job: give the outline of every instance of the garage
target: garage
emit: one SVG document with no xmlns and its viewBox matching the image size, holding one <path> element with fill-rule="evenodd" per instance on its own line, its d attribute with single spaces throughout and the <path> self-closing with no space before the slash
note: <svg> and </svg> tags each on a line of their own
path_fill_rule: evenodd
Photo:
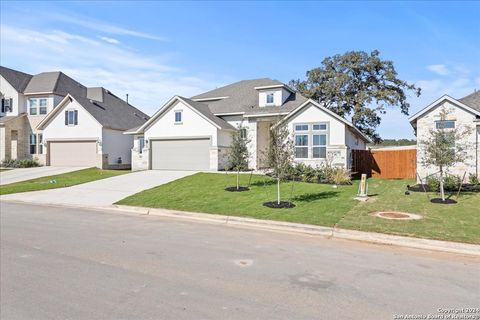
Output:
<svg viewBox="0 0 480 320">
<path fill-rule="evenodd" d="M 151 140 L 151 159 L 152 169 L 163 170 L 210 170 L 210 149 L 211 143 L 209 138 L 200 138 L 198 139 L 183 139 L 161 140 Z"/>
<path fill-rule="evenodd" d="M 71 166 L 94 167 L 97 163 L 97 141 L 51 141 L 49 144 L 49 161 L 51 166 Z"/>
</svg>

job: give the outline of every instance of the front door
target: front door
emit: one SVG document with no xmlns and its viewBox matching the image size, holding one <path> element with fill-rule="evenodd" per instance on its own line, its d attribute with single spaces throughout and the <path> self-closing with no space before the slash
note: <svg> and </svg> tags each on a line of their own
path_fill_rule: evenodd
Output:
<svg viewBox="0 0 480 320">
<path fill-rule="evenodd" d="M 11 133 L 11 148 L 11 157 L 10 158 L 14 160 L 18 158 L 18 131 L 16 130 L 12 130 Z"/>
</svg>

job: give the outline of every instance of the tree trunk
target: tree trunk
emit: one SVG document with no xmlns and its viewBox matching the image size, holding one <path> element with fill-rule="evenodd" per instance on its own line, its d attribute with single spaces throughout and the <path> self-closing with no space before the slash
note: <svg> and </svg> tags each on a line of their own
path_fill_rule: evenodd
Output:
<svg viewBox="0 0 480 320">
<path fill-rule="evenodd" d="M 280 179 L 278 176 L 277 181 L 277 204 L 280 205 Z"/>
<path fill-rule="evenodd" d="M 444 188 L 443 173 L 443 169 L 441 169 L 440 172 L 440 192 L 443 203 L 445 200 Z"/>
<path fill-rule="evenodd" d="M 237 173 L 237 190 L 239 190 L 239 177 L 240 173 L 239 175 L 240 170 L 238 170 Z"/>
</svg>

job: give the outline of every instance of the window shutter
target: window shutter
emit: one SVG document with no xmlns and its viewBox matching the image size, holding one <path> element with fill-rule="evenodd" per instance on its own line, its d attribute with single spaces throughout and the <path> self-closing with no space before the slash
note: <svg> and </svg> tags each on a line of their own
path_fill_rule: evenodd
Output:
<svg viewBox="0 0 480 320">
<path fill-rule="evenodd" d="M 68 125 L 68 111 L 65 111 L 65 125 Z"/>
<path fill-rule="evenodd" d="M 12 112 L 13 108 L 13 98 L 11 98 L 10 97 L 9 102 L 7 110 L 4 111 Z"/>
<path fill-rule="evenodd" d="M 74 112 L 74 125 L 77 125 L 78 123 L 78 112 L 76 109 Z"/>
<path fill-rule="evenodd" d="M 2 113 L 5 112 L 4 103 L 5 99 L 3 97 L 1 100 L 1 111 Z"/>
</svg>

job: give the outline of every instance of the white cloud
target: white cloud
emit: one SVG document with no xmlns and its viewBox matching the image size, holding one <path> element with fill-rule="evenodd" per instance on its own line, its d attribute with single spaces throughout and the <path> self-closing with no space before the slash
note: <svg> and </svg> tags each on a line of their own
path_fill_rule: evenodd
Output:
<svg viewBox="0 0 480 320">
<path fill-rule="evenodd" d="M 113 44 L 120 44 L 120 41 L 116 39 L 108 37 L 102 36 L 101 36 L 98 38 L 108 43 Z"/>
<path fill-rule="evenodd" d="M 189 96 L 209 90 L 219 85 L 218 81 L 211 81 L 209 75 L 198 76 L 175 66 L 163 56 L 149 56 L 122 46 L 113 46 L 102 40 L 60 31 L 33 30 L 5 25 L 1 25 L 0 54 L 2 65 L 30 73 L 60 70 L 87 86 L 103 86 L 122 98 L 129 92 L 129 101 L 134 105 L 149 114 L 153 114 L 165 102 L 175 94 Z"/>
<path fill-rule="evenodd" d="M 435 64 L 427 66 L 427 69 L 439 75 L 448 75 L 450 72 L 447 67 L 443 64 Z"/>
</svg>

